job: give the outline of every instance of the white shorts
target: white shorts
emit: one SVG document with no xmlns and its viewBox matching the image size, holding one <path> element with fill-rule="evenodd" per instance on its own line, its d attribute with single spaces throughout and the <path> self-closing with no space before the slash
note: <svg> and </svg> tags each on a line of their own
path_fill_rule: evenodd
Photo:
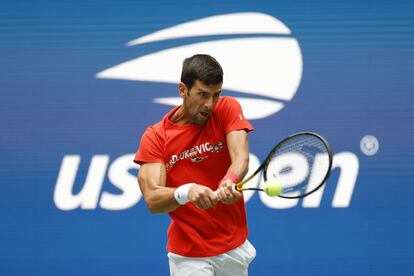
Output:
<svg viewBox="0 0 414 276">
<path fill-rule="evenodd" d="M 243 244 L 236 248 L 220 255 L 209 257 L 187 257 L 172 253 L 168 253 L 170 272 L 170 276 L 235 276 L 233 275 L 242 276 L 248 276 L 248 267 L 251 262 L 256 256 L 256 251 L 253 245 L 247 240 Z"/>
</svg>

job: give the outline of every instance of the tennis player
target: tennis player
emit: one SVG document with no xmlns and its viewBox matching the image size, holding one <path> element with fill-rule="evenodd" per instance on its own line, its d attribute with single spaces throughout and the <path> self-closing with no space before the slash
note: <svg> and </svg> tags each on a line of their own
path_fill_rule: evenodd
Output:
<svg viewBox="0 0 414 276">
<path fill-rule="evenodd" d="M 178 86 L 179 94 L 183 100 L 182 105 L 174 108 L 164 116 L 161 121 L 147 128 L 142 137 L 134 162 L 141 165 L 138 176 L 139 185 L 149 210 L 153 213 L 168 213 L 172 220 L 168 230 L 168 239 L 167 248 L 171 275 L 223 275 L 247 275 L 249 265 L 256 255 L 256 250 L 247 239 L 248 233 L 244 200 L 242 193 L 235 190 L 232 186 L 244 177 L 248 169 L 249 156 L 248 133 L 254 129 L 243 115 L 240 104 L 233 97 L 221 96 L 223 71 L 219 63 L 210 55 L 195 55 L 184 60 L 182 70 L 181 81 Z"/>
</svg>

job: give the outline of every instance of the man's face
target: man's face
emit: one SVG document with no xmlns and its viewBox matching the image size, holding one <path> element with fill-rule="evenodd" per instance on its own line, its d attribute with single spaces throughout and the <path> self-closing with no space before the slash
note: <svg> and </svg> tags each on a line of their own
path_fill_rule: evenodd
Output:
<svg viewBox="0 0 414 276">
<path fill-rule="evenodd" d="M 198 125 L 202 125 L 206 123 L 219 98 L 221 91 L 222 87 L 222 83 L 210 85 L 206 85 L 197 79 L 189 92 L 187 88 L 184 83 L 180 83 L 179 90 L 180 90 L 180 94 L 183 98 L 183 105 L 188 114 L 188 115 L 192 122 Z"/>
</svg>

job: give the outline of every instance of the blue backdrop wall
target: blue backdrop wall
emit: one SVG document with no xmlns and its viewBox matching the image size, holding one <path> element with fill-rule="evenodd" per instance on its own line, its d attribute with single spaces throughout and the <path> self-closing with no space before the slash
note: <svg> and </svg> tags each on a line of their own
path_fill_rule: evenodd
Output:
<svg viewBox="0 0 414 276">
<path fill-rule="evenodd" d="M 168 215 L 150 215 L 135 182 L 138 169 L 131 161 L 146 126 L 159 120 L 176 102 L 178 77 L 177 72 L 181 57 L 193 51 L 210 51 L 221 59 L 225 72 L 224 94 L 239 98 L 256 131 L 250 135 L 252 168 L 277 141 L 294 132 L 309 130 L 320 132 L 332 143 L 335 153 L 333 173 L 324 191 L 307 200 L 286 202 L 256 194 L 246 194 L 250 239 L 259 253 L 250 268 L 251 275 L 387 275 L 391 274 L 410 275 L 414 273 L 414 213 L 412 204 L 414 167 L 414 97 L 413 93 L 414 39 L 414 3 L 409 1 L 87 1 L 1 1 L 0 10 L 0 275 L 168 275 L 168 263 L 165 249 L 166 231 L 169 220 Z M 262 185 L 259 178 L 250 185 Z"/>
</svg>

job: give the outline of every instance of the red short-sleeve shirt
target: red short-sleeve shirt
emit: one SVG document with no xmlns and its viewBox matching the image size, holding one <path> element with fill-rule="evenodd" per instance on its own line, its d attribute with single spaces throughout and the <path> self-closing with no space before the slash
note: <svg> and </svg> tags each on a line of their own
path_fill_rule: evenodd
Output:
<svg viewBox="0 0 414 276">
<path fill-rule="evenodd" d="M 195 124 L 183 125 L 176 125 L 168 119 L 179 107 L 175 108 L 166 114 L 162 120 L 156 124 L 147 128 L 141 140 L 140 146 L 133 161 L 139 164 L 151 162 L 164 163 L 167 171 L 167 179 L 166 186 L 171 187 L 177 187 L 186 183 L 195 183 L 207 186 L 213 190 L 217 189 L 219 182 L 226 173 L 231 163 L 226 141 L 226 135 L 235 130 L 241 130 L 252 131 L 253 129 L 249 122 L 244 118 L 240 105 L 234 98 L 225 96 L 219 99 L 208 121 L 201 126 Z M 200 210 L 191 203 L 181 206 L 168 214 L 172 219 L 168 232 L 168 239 L 167 250 L 180 255 L 192 257 L 207 257 L 221 254 L 237 247 L 245 241 L 248 233 L 244 201 L 240 200 L 230 205 L 219 203 L 215 209 Z"/>
</svg>

